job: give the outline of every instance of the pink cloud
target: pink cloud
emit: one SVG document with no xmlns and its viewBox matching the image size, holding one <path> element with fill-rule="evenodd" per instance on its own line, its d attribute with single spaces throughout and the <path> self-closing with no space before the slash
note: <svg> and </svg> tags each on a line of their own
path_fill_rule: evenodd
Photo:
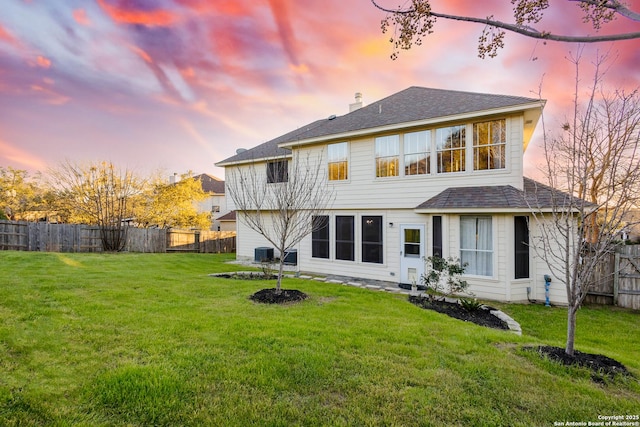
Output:
<svg viewBox="0 0 640 427">
<path fill-rule="evenodd" d="M 42 68 L 46 68 L 44 69 L 50 68 L 52 64 L 51 60 L 43 56 L 39 55 L 38 54 L 36 61 L 36 65 Z"/>
<path fill-rule="evenodd" d="M 1 25 L 0 26 L 0 41 L 2 41 L 6 42 L 10 44 L 14 44 L 16 41 L 14 37 Z"/>
<path fill-rule="evenodd" d="M 151 27 L 158 26 L 169 26 L 175 23 L 179 19 L 176 15 L 168 10 L 160 9 L 152 11 L 146 11 L 134 9 L 129 9 L 120 2 L 115 6 L 108 3 L 107 0 L 97 0 L 100 6 L 115 22 L 123 24 L 137 24 Z"/>
<path fill-rule="evenodd" d="M 276 22 L 279 34 L 284 48 L 291 63 L 297 67 L 299 64 L 299 59 L 298 51 L 294 34 L 290 21 L 288 0 L 269 0 L 272 13 Z"/>
<path fill-rule="evenodd" d="M 213 2 L 210 0 L 175 0 L 180 4 L 198 13 L 214 13 L 225 16 L 245 16 L 250 14 L 251 7 L 246 5 L 241 1 Z"/>
<path fill-rule="evenodd" d="M 38 170 L 42 171 L 46 169 L 47 165 L 45 161 L 37 156 L 25 151 L 6 141 L 0 140 L 0 159 L 3 159 L 0 163 L 7 164 L 13 164 L 33 170 Z"/>
<path fill-rule="evenodd" d="M 30 85 L 31 90 L 37 93 L 44 95 L 45 102 L 52 105 L 63 105 L 69 102 L 71 98 L 63 95 L 57 92 L 50 88 L 42 86 L 37 84 Z"/>
<path fill-rule="evenodd" d="M 85 10 L 83 9 L 75 9 L 73 12 L 73 17 L 77 23 L 84 26 L 88 26 L 91 25 L 91 21 L 88 17 Z"/>
<path fill-rule="evenodd" d="M 153 63 L 153 61 L 151 57 L 147 52 L 142 49 L 138 47 L 133 45 L 129 45 L 128 47 L 136 54 L 146 62 L 149 63 Z"/>
</svg>

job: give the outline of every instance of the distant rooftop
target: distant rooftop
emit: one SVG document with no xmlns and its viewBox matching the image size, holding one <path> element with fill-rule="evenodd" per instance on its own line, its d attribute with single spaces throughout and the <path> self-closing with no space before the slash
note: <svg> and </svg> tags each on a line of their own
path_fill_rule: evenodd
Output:
<svg viewBox="0 0 640 427">
<path fill-rule="evenodd" d="M 212 175 L 206 174 L 201 174 L 193 177 L 199 181 L 200 179 L 203 191 L 207 193 L 224 194 L 225 192 L 225 181 Z"/>
</svg>

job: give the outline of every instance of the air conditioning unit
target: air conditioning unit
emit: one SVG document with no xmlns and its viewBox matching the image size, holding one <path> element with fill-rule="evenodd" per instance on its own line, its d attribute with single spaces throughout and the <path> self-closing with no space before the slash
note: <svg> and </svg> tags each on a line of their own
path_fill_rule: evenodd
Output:
<svg viewBox="0 0 640 427">
<path fill-rule="evenodd" d="M 297 249 L 290 249 L 285 251 L 283 262 L 284 264 L 293 265 L 297 265 Z"/>
<path fill-rule="evenodd" d="M 254 249 L 254 261 L 257 262 L 272 261 L 274 258 L 274 249 L 269 247 L 258 247 Z"/>
</svg>

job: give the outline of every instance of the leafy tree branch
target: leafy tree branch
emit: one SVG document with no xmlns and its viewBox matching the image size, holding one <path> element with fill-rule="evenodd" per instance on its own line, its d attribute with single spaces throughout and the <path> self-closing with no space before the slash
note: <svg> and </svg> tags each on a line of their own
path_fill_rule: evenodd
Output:
<svg viewBox="0 0 640 427">
<path fill-rule="evenodd" d="M 495 19 L 492 14 L 482 18 L 470 16 L 449 14 L 433 10 L 429 0 L 410 0 L 410 6 L 393 9 L 380 5 L 378 0 L 370 0 L 374 6 L 388 15 L 381 22 L 382 33 L 386 33 L 392 26 L 395 34 L 389 39 L 395 48 L 391 59 L 396 59 L 400 49 L 407 50 L 414 45 L 421 45 L 424 38 L 434 32 L 434 25 L 438 18 L 448 20 L 481 24 L 485 26 L 479 38 L 478 54 L 481 58 L 497 56 L 499 49 L 504 47 L 504 39 L 506 32 L 516 33 L 527 37 L 549 41 L 576 43 L 592 43 L 635 39 L 640 38 L 640 31 L 618 32 L 610 34 L 578 35 L 559 34 L 535 28 L 541 25 L 546 11 L 551 7 L 548 0 L 512 0 L 514 22 L 505 22 Z M 606 24 L 620 17 L 640 23 L 640 13 L 633 10 L 619 0 L 566 0 L 576 4 L 582 12 L 583 21 L 590 24 L 594 30 L 598 31 Z"/>
</svg>

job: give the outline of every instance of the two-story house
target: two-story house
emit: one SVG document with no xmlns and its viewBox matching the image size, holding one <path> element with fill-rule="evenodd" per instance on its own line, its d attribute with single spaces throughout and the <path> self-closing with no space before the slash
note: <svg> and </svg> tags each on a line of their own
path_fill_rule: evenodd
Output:
<svg viewBox="0 0 640 427">
<path fill-rule="evenodd" d="M 200 181 L 203 191 L 207 194 L 207 198 L 197 203 L 198 212 L 210 212 L 212 220 L 211 226 L 211 230 L 220 231 L 235 231 L 235 212 L 228 212 L 225 191 L 225 181 L 210 174 L 203 173 L 193 178 Z"/>
<path fill-rule="evenodd" d="M 322 222 L 325 227 L 312 233 L 295 248 L 300 271 L 406 283 L 419 282 L 425 268 L 424 258 L 433 255 L 458 258 L 467 265 L 465 275 L 471 291 L 481 298 L 505 301 L 545 300 L 544 275 L 549 273 L 547 266 L 531 249 L 531 239 L 540 234 L 531 212 L 549 210 L 549 188 L 523 176 L 523 155 L 541 115 L 544 102 L 538 99 L 417 87 L 411 87 L 363 107 L 358 95 L 348 114 L 316 121 L 251 149 L 244 151 L 217 164 L 228 169 L 260 166 L 266 176 L 283 169 L 294 154 L 318 153 L 327 175 L 327 189 L 334 192 L 335 200 Z M 268 246 L 265 240 L 242 222 L 242 212 L 238 212 L 237 258 L 252 259 L 256 247 Z M 551 286 L 551 302 L 566 303 L 566 293 L 563 286 Z M 534 193 L 537 201 L 530 203 Z"/>
</svg>

